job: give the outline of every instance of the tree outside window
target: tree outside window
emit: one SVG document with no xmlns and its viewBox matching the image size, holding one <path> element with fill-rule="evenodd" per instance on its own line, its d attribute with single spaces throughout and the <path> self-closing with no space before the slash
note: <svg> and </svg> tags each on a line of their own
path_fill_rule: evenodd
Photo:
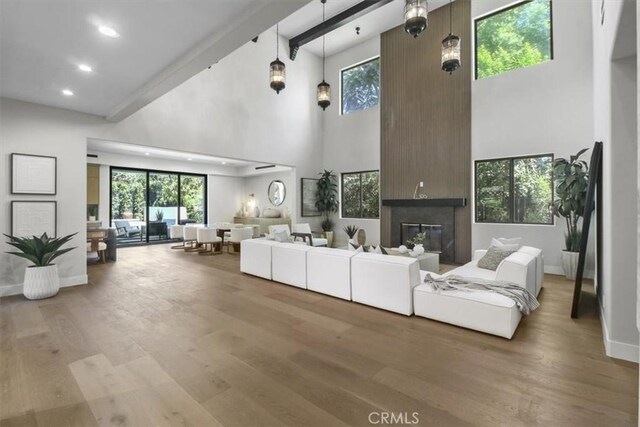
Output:
<svg viewBox="0 0 640 427">
<path fill-rule="evenodd" d="M 529 0 L 479 19 L 475 21 L 476 45 L 476 78 L 480 79 L 513 70 L 538 64 L 552 59 L 552 6 L 550 0 Z"/>
<path fill-rule="evenodd" d="M 553 216 L 551 208 L 553 199 L 553 155 L 536 156 L 476 161 L 476 222 L 484 223 L 553 224 Z"/>
<path fill-rule="evenodd" d="M 341 104 L 342 114 L 348 114 L 355 111 L 362 110 L 378 105 L 380 93 L 380 81 L 379 58 L 375 58 L 366 62 L 355 65 L 346 69 L 341 71 L 341 92 L 342 102 Z"/>
<path fill-rule="evenodd" d="M 342 218 L 368 218 L 375 219 L 379 218 L 380 207 L 379 198 L 379 171 L 367 171 L 363 172 L 342 173 Z"/>
</svg>

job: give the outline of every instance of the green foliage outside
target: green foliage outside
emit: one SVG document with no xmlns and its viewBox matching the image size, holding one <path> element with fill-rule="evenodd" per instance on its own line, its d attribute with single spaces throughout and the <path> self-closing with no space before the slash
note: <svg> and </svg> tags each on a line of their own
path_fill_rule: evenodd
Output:
<svg viewBox="0 0 640 427">
<path fill-rule="evenodd" d="M 379 212 L 380 208 L 379 201 L 379 171 L 371 171 L 373 172 L 353 173 L 348 173 L 342 174 L 342 191 L 343 195 L 342 202 L 342 218 L 379 218 Z"/>
<path fill-rule="evenodd" d="M 552 158 L 548 156 L 526 158 L 479 161 L 476 167 L 476 221 L 492 223 L 523 223 L 546 224 L 552 223 L 552 196 L 553 192 L 552 171 Z M 513 185 L 511 178 L 513 174 Z"/>
<path fill-rule="evenodd" d="M 491 76 L 515 69 L 531 66 L 551 59 L 551 0 L 534 0 L 495 15 L 476 21 L 476 32 L 477 50 L 476 55 L 478 79 Z"/>
<path fill-rule="evenodd" d="M 120 220 L 125 212 L 131 212 L 133 218 L 145 221 L 146 187 L 146 172 L 119 170 L 112 170 L 112 217 Z M 178 174 L 149 173 L 149 197 L 150 207 L 176 207 L 176 216 L 178 204 Z M 199 223 L 204 223 L 204 195 L 205 178 L 200 176 L 181 175 L 181 205 L 187 209 L 187 217 Z"/>
<path fill-rule="evenodd" d="M 379 101 L 380 91 L 380 81 L 379 58 L 346 70 L 342 71 L 342 114 L 348 114 L 354 111 L 366 109 L 377 105 Z"/>
</svg>

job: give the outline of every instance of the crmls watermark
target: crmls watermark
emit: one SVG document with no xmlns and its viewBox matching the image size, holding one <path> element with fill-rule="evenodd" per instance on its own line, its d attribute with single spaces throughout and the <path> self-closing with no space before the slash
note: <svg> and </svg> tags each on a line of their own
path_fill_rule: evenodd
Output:
<svg viewBox="0 0 640 427">
<path fill-rule="evenodd" d="M 375 425 L 415 425 L 419 423 L 419 412 L 413 412 L 411 413 L 407 412 L 371 412 L 368 417 L 369 423 Z"/>
</svg>

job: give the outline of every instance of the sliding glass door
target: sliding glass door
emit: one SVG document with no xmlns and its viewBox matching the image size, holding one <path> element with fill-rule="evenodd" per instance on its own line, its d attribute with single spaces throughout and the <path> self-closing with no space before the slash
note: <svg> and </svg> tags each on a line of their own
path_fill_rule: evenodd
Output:
<svg viewBox="0 0 640 427">
<path fill-rule="evenodd" d="M 206 223 L 207 176 L 173 172 L 142 170 L 111 167 L 111 225 L 117 229 L 118 245 L 129 245 L 168 241 L 170 227 L 175 224 L 196 223 Z"/>
</svg>

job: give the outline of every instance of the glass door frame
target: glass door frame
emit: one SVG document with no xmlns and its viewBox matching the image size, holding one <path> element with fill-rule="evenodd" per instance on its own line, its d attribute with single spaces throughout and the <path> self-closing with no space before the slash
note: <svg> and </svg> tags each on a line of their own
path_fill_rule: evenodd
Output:
<svg viewBox="0 0 640 427">
<path fill-rule="evenodd" d="M 118 170 L 141 173 L 145 173 L 145 220 L 147 232 L 144 239 L 140 244 L 150 244 L 148 229 L 149 231 L 149 208 L 150 196 L 149 185 L 150 174 L 162 174 L 177 175 L 178 180 L 177 191 L 177 225 L 182 220 L 181 215 L 182 194 L 181 183 L 182 176 L 186 176 L 203 178 L 204 186 L 204 194 L 203 199 L 204 211 L 204 215 L 205 226 L 208 222 L 208 175 L 195 173 L 163 170 L 139 168 L 114 166 L 110 165 L 109 188 L 109 227 L 113 222 L 113 171 Z M 157 243 L 155 240 L 151 243 Z"/>
</svg>

